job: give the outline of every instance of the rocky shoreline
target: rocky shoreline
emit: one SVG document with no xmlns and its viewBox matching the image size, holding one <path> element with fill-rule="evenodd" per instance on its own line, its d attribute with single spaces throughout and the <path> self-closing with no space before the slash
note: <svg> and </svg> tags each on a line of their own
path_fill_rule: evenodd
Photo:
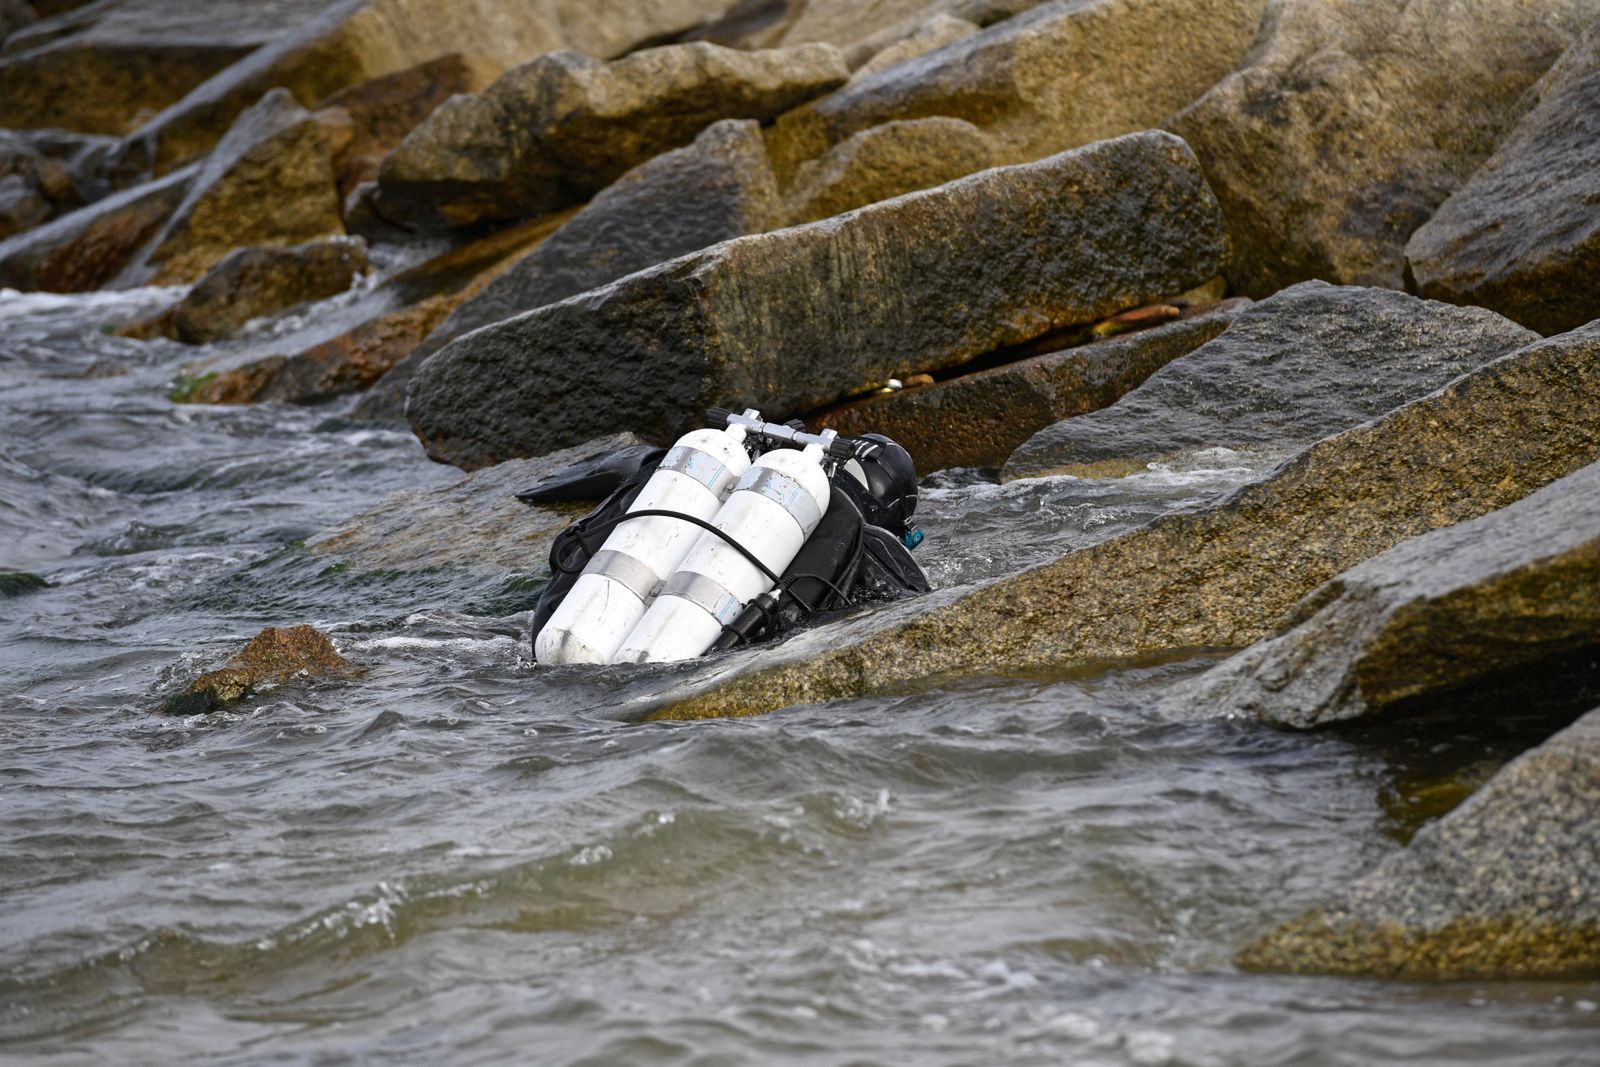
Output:
<svg viewBox="0 0 1600 1067">
<path fill-rule="evenodd" d="M 1600 977 L 1600 765 L 1590 691 L 1600 656 L 1600 2 L 1308 0 L 794 0 L 778 3 L 471 0 L 446 16 L 408 0 L 272 0 L 257 4 L 0 0 L 0 287 L 46 293 L 177 285 L 168 308 L 120 332 L 202 346 L 341 301 L 340 325 L 310 347 L 195 365 L 173 403 L 317 403 L 361 393 L 342 419 L 411 428 L 433 458 L 472 472 L 455 484 L 399 495 L 308 547 L 368 570 L 439 560 L 533 575 L 572 508 L 521 506 L 511 496 L 542 473 L 624 441 L 668 442 L 719 403 L 851 432 L 882 430 L 909 444 L 921 471 L 979 468 L 999 480 L 1120 477 L 1210 453 L 1264 457 L 1259 477 L 1222 500 L 975 586 L 947 589 L 670 680 L 641 717 L 747 715 L 972 674 L 1070 671 L 1202 652 L 1230 657 L 1167 692 L 1158 714 L 1292 729 L 1462 714 L 1462 694 L 1494 682 L 1571 688 L 1570 727 L 1510 764 L 1391 859 L 1239 952 L 1243 968 L 1406 978 Z M 306 626 L 272 631 L 167 708 L 190 715 L 294 679 L 356 670 Z M 29 596 L 44 579 L 0 573 L 4 596 Z"/>
</svg>

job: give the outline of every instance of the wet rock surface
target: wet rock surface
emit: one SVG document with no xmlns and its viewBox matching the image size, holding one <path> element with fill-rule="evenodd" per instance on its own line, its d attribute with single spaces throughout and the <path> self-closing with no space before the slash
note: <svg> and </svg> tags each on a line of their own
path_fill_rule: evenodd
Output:
<svg viewBox="0 0 1600 1067">
<path fill-rule="evenodd" d="M 1167 713 L 1183 717 L 1239 716 L 1300 729 L 1385 714 L 1449 695 L 1513 672 L 1524 677 L 1583 648 L 1600 647 L 1600 465 L 1590 465 L 1511 505 L 1483 517 L 1409 540 L 1347 571 L 1307 596 L 1281 623 L 1274 634 L 1174 691 L 1163 704 Z"/>
<path fill-rule="evenodd" d="M 818 159 L 799 166 L 788 199 L 791 224 L 814 221 L 906 193 L 936 186 L 984 169 L 994 161 L 994 150 L 985 134 L 970 122 L 951 118 L 932 118 L 885 123 L 854 135 Z"/>
<path fill-rule="evenodd" d="M 647 438 L 668 437 L 695 423 L 706 406 L 748 402 L 774 417 L 817 407 L 898 376 L 932 370 L 1181 290 L 1212 276 L 1227 250 L 1214 205 L 1184 144 L 1166 134 L 1147 133 L 1106 142 L 1031 165 L 998 169 L 823 222 L 731 241 L 459 339 L 427 362 L 412 383 L 407 415 L 433 457 L 469 467 L 576 443 L 599 426 L 630 426 Z"/>
<path fill-rule="evenodd" d="M 0 241 L 39 224 L 60 213 L 78 206 L 82 198 L 70 171 L 62 162 L 43 153 L 28 139 L 10 131 L 0 130 Z"/>
<path fill-rule="evenodd" d="M 190 715 L 211 712 L 235 703 L 263 689 L 281 685 L 298 678 L 316 678 L 353 674 L 358 668 L 340 654 L 326 634 L 309 625 L 300 625 L 288 628 L 267 627 L 254 637 L 220 669 L 206 673 L 194 681 L 184 693 L 169 699 L 162 709 L 165 714 Z"/>
<path fill-rule="evenodd" d="M 1398 6 L 1381 0 L 1336 5 L 1317 0 L 1290 0 L 1270 7 L 1246 63 L 1167 124 L 1193 146 L 1224 207 L 1236 250 L 1228 278 L 1242 293 L 1258 297 L 1307 278 L 1402 288 L 1406 239 L 1488 158 L 1528 105 L 1525 93 L 1598 12 L 1594 0 L 1561 0 L 1542 6 L 1537 19 L 1523 5 L 1502 0 L 1427 0 Z"/>
<path fill-rule="evenodd" d="M 714 690 L 670 701 L 660 714 L 671 717 L 755 714 L 793 705 L 883 690 L 939 674 L 1067 668 L 1197 648 L 1241 648 L 1259 639 L 1306 594 L 1344 570 L 1413 536 L 1488 514 L 1600 458 L 1600 325 L 1528 345 L 1372 422 L 1322 440 L 1279 467 L 1270 477 L 1203 511 L 1175 516 L 969 593 L 953 591 L 831 635 L 825 647 L 796 639 L 763 662 L 732 668 Z"/>
<path fill-rule="evenodd" d="M 965 119 L 989 133 L 996 142 L 996 163 L 1015 163 L 1157 125 L 1230 72 L 1244 53 L 1266 0 L 1187 0 L 1175 11 L 1172 5 L 1150 5 L 1127 0 L 1062 0 L 1037 7 L 979 33 L 868 76 L 780 119 L 771 138 L 780 176 L 784 180 L 799 162 L 816 157 L 856 132 L 894 120 L 942 116 Z"/>
<path fill-rule="evenodd" d="M 183 201 L 147 255 L 155 285 L 195 281 L 238 245 L 292 245 L 344 233 L 332 161 L 338 145 L 329 129 L 296 103 L 287 90 L 277 89 L 243 114 L 200 168 Z"/>
<path fill-rule="evenodd" d="M 809 420 L 817 428 L 830 427 L 847 436 L 870 432 L 884 433 L 909 450 L 920 474 L 957 466 L 999 467 L 1033 434 L 1062 420 L 1108 406 L 1167 364 L 1224 332 L 1245 301 L 1229 301 L 1220 306 L 1196 310 L 1194 316 L 1124 336 L 1107 338 L 938 382 L 860 401 Z"/>
<path fill-rule="evenodd" d="M 1308 913 L 1287 923 L 1240 952 L 1237 962 L 1245 969 L 1412 979 L 1520 979 L 1594 976 L 1600 973 L 1600 892 L 1592 873 L 1600 866 L 1600 826 L 1592 816 L 1600 803 L 1600 711 L 1592 711 L 1566 730 L 1509 764 L 1457 809 L 1420 832 L 1409 846 Z"/>
<path fill-rule="evenodd" d="M 847 80 L 848 72 L 838 51 L 827 45 L 747 53 L 698 43 L 648 49 L 606 64 L 569 51 L 542 56 L 510 71 L 483 93 L 455 98 L 439 109 L 386 158 L 380 170 L 376 209 L 386 218 L 412 227 L 447 227 L 540 214 L 578 203 L 648 158 L 690 142 L 706 126 L 725 117 L 766 120 Z"/>
<path fill-rule="evenodd" d="M 110 284 L 127 268 L 183 202 L 199 168 L 197 164 L 115 194 L 0 242 L 0 285 L 26 291 L 85 292 Z"/>
<path fill-rule="evenodd" d="M 1572 329 L 1600 316 L 1600 209 L 1600 31 L 1593 31 L 1569 50 L 1536 88 L 1538 103 L 1527 113 L 1494 154 L 1412 237 L 1405 250 L 1410 270 L 1423 296 L 1489 307 L 1546 334 Z"/>
<path fill-rule="evenodd" d="M 1219 448 L 1285 453 L 1386 412 L 1537 337 L 1533 332 L 1483 309 L 1461 309 L 1391 291 L 1308 282 L 1280 292 L 1240 313 L 1226 334 L 1163 368 L 1112 407 L 1050 426 L 1023 443 L 1005 464 L 1005 479 L 1054 474 L 1115 477 L 1198 449 Z"/>
</svg>

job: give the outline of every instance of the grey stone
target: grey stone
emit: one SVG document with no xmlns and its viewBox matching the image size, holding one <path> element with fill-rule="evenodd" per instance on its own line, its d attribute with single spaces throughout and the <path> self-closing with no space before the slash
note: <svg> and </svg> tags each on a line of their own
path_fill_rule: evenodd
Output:
<svg viewBox="0 0 1600 1067">
<path fill-rule="evenodd" d="M 424 364 L 412 384 L 407 416 L 434 458 L 472 467 L 575 443 L 599 430 L 629 428 L 648 438 L 668 438 L 699 422 L 706 406 L 751 403 L 773 418 L 811 409 L 895 378 L 961 363 L 981 354 L 1187 288 L 1214 275 L 1227 250 L 1214 203 L 1182 141 L 1154 131 L 1115 139 L 1029 165 L 997 169 L 810 225 L 730 241 L 460 338 Z"/>
<path fill-rule="evenodd" d="M 1555 334 L 1600 317 L 1600 33 L 1597 29 L 1571 48 L 1534 90 L 1539 99 L 1494 154 L 1412 237 L 1406 249 L 1410 270 L 1423 296 L 1489 307 L 1542 332 Z"/>
<path fill-rule="evenodd" d="M 870 59 L 854 68 L 853 78 L 865 78 L 888 68 L 938 49 L 979 32 L 980 27 L 969 21 L 939 13 L 912 32 L 872 55 Z"/>
<path fill-rule="evenodd" d="M 993 148 L 984 132 L 962 119 L 935 118 L 891 122 L 857 133 L 816 160 L 801 164 L 788 197 L 790 222 L 801 223 L 826 218 L 862 206 L 957 179 L 990 166 L 994 158 Z"/>
<path fill-rule="evenodd" d="M 1525 94 L 1581 29 L 1600 15 L 1598 0 L 1551 0 L 1536 7 L 1516 0 L 1357 0 L 1333 5 L 1321 0 L 1281 0 L 1270 7 L 1245 64 L 1166 124 L 1192 144 L 1225 210 L 1236 253 L 1228 277 L 1237 290 L 1257 298 L 1307 278 L 1401 288 L 1406 239 L 1483 163 L 1528 105 Z"/>
<path fill-rule="evenodd" d="M 1181 717 L 1239 716 L 1300 729 L 1385 714 L 1416 700 L 1456 692 L 1513 671 L 1525 674 L 1582 648 L 1600 645 L 1600 465 L 1591 465 L 1485 517 L 1413 538 L 1343 573 L 1307 596 L 1268 637 L 1193 680 L 1174 689 L 1162 703 L 1166 713 Z"/>
<path fill-rule="evenodd" d="M 1044 475 L 1119 476 L 1197 449 L 1221 448 L 1288 454 L 1320 438 L 1382 414 L 1534 339 L 1537 335 L 1489 311 L 1457 308 L 1391 291 L 1308 282 L 1287 289 L 1243 311 L 1224 335 L 1162 368 L 1113 406 L 1049 426 L 1021 445 L 1005 465 L 1004 479 Z"/>
<path fill-rule="evenodd" d="M 1421 831 L 1408 846 L 1310 912 L 1277 929 L 1239 953 L 1238 963 L 1246 969 L 1407 979 L 1474 980 L 1593 978 L 1600 970 L 1600 836 L 1600 710 L 1596 710 L 1508 765 L 1457 809 Z"/>
<path fill-rule="evenodd" d="M 1600 323 L 1518 349 L 1381 418 L 1321 440 L 1278 467 L 1272 475 L 1203 510 L 1166 516 L 1128 534 L 1067 554 L 1058 560 L 977 588 L 930 595 L 813 637 L 809 633 L 723 670 L 706 688 L 667 694 L 655 715 L 672 718 L 741 715 L 903 687 L 933 675 L 1067 669 L 1199 648 L 1241 648 L 1261 638 L 1306 594 L 1355 564 L 1416 535 L 1488 514 L 1600 458 Z"/>
<path fill-rule="evenodd" d="M 418 227 L 460 227 L 484 220 L 529 217 L 580 202 L 643 161 L 690 141 L 709 124 L 723 118 L 767 119 L 844 82 L 849 75 L 837 50 L 825 44 L 747 54 L 703 42 L 649 49 L 606 64 L 569 51 L 545 55 L 511 70 L 481 94 L 456 97 L 439 108 L 387 157 L 380 168 L 376 210 L 390 220 Z"/>
<path fill-rule="evenodd" d="M 202 344 L 228 336 L 253 319 L 279 312 L 306 302 L 326 298 L 347 290 L 366 267 L 365 245 L 359 240 L 338 238 L 285 248 L 263 247 L 240 248 L 230 253 L 192 287 L 171 312 L 171 335 L 185 343 Z"/>
</svg>

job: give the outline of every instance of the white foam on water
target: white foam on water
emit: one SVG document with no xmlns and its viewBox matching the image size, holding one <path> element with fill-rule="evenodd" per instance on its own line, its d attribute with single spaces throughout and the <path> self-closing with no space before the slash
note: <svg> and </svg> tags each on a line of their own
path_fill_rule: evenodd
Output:
<svg viewBox="0 0 1600 1067">
<path fill-rule="evenodd" d="M 77 293 L 23 292 L 9 288 L 0 288 L 0 320 L 9 320 L 64 311 L 70 312 L 99 311 L 122 308 L 131 309 L 179 300 L 187 292 L 188 286 L 152 287 Z"/>
</svg>

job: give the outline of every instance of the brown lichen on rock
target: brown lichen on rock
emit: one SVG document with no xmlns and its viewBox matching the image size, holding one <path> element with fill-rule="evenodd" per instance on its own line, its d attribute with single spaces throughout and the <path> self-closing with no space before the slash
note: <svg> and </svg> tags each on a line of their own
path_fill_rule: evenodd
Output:
<svg viewBox="0 0 1600 1067">
<path fill-rule="evenodd" d="M 338 653 L 329 637 L 312 626 L 304 624 L 284 629 L 267 626 L 221 668 L 203 675 L 192 683 L 184 693 L 168 700 L 162 710 L 169 714 L 196 714 L 212 711 L 243 699 L 263 688 L 283 684 L 295 678 L 337 676 L 356 672 L 358 668 Z"/>
</svg>

